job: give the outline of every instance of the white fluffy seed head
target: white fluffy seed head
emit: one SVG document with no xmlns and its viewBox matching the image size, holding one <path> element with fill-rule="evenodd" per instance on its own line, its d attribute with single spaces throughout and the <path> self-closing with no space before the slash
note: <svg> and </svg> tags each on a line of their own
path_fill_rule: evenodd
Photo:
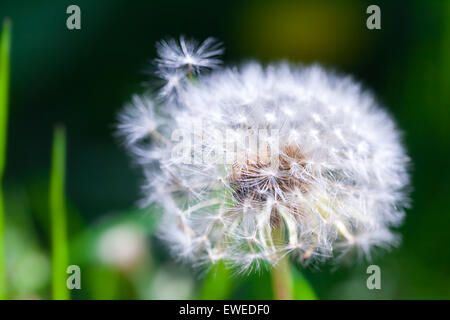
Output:
<svg viewBox="0 0 450 320">
<path fill-rule="evenodd" d="M 164 211 L 159 233 L 176 255 L 198 264 L 222 260 L 247 271 L 268 263 L 273 265 L 288 253 L 303 263 L 332 257 L 356 247 L 368 257 L 373 247 L 390 247 L 398 243 L 398 237 L 390 230 L 402 222 L 407 199 L 405 188 L 408 184 L 407 164 L 409 160 L 400 142 L 400 134 L 390 116 L 379 107 L 373 96 L 350 78 L 337 75 L 318 66 L 307 67 L 285 63 L 274 64 L 264 67 L 254 61 L 237 68 L 218 70 L 184 82 L 172 99 L 158 102 L 156 107 L 150 98 L 135 98 L 134 107 L 129 107 L 121 114 L 119 127 L 130 149 L 143 168 L 146 178 L 144 204 L 158 203 Z M 205 59 L 217 54 L 215 49 L 210 53 L 206 52 L 209 42 L 196 51 L 192 45 L 181 44 L 181 49 L 173 49 L 175 42 L 162 42 L 159 49 L 161 67 L 176 69 L 189 62 L 181 58 L 187 53 L 202 55 Z"/>
</svg>

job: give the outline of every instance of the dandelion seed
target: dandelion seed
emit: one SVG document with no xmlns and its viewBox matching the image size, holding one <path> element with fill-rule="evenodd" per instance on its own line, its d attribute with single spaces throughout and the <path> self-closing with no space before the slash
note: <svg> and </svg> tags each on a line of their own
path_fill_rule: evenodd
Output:
<svg viewBox="0 0 450 320">
<path fill-rule="evenodd" d="M 182 36 L 181 36 L 178 43 L 175 39 L 167 40 L 163 40 L 157 44 L 157 49 L 159 58 L 155 59 L 159 68 L 178 69 L 182 69 L 186 72 L 198 73 L 203 68 L 215 68 L 221 64 L 221 60 L 216 57 L 220 56 L 224 51 L 220 43 L 213 38 L 208 38 L 199 45 L 195 40 L 187 40 Z"/>
<path fill-rule="evenodd" d="M 132 103 L 126 106 L 125 110 L 119 115 L 119 123 L 118 128 L 122 134 L 126 139 L 127 144 L 131 146 L 135 144 L 142 139 L 149 136 L 157 127 L 157 119 L 155 118 L 153 101 L 149 98 L 141 97 L 133 94 Z"/>
<path fill-rule="evenodd" d="M 184 85 L 185 78 L 185 74 L 176 70 L 168 69 L 164 69 L 160 68 L 156 73 L 160 78 L 164 80 L 165 83 L 159 92 L 159 96 L 166 98 L 174 98 L 182 89 Z"/>
</svg>

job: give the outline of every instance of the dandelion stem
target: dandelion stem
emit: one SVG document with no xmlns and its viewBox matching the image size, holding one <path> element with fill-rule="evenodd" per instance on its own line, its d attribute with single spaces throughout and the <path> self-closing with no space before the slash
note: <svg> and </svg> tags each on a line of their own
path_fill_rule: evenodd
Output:
<svg viewBox="0 0 450 320">
<path fill-rule="evenodd" d="M 272 282 L 274 298 L 277 300 L 293 300 L 293 278 L 291 273 L 289 260 L 288 256 L 283 256 L 274 267 L 272 271 Z M 272 241 L 277 244 L 285 242 L 285 234 L 283 226 L 279 226 L 272 230 Z"/>
<path fill-rule="evenodd" d="M 68 265 L 68 250 L 66 226 L 66 213 L 64 192 L 65 172 L 66 142 L 65 131 L 63 127 L 56 127 L 54 133 L 50 185 L 50 196 L 51 232 L 52 254 L 52 289 L 53 299 L 60 300 L 69 300 L 69 292 L 66 285 L 66 269 Z"/>
<path fill-rule="evenodd" d="M 5 217 L 3 193 L 3 180 L 6 158 L 7 126 L 8 107 L 9 99 L 9 59 L 11 40 L 11 24 L 9 19 L 5 19 L 3 25 L 3 29 L 0 41 L 0 300 L 7 299 L 7 294 L 6 281 L 7 283 L 6 270 L 5 243 Z"/>
<path fill-rule="evenodd" d="M 272 271 L 272 282 L 274 297 L 277 300 L 293 300 L 293 281 L 290 269 L 290 265 L 289 260 L 287 256 L 285 256 L 279 261 Z"/>
<path fill-rule="evenodd" d="M 189 80 L 193 80 L 193 74 L 192 67 L 189 63 L 188 66 L 188 72 L 187 77 L 188 75 Z"/>
</svg>

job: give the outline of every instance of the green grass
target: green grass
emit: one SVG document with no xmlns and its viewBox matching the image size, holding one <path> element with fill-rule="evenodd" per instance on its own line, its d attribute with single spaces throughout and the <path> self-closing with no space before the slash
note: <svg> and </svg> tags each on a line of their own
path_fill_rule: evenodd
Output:
<svg viewBox="0 0 450 320">
<path fill-rule="evenodd" d="M 52 289 L 53 299 L 60 300 L 66 300 L 70 298 L 69 292 L 66 285 L 66 281 L 67 277 L 66 270 L 68 266 L 68 248 L 67 231 L 66 214 L 64 190 L 65 178 L 66 146 L 66 140 L 65 129 L 60 126 L 55 128 L 54 133 L 51 168 L 49 200 L 50 205 L 51 225 L 52 263 Z"/>
<path fill-rule="evenodd" d="M 233 281 L 231 271 L 227 269 L 223 262 L 219 262 L 217 265 L 213 266 L 209 273 L 205 277 L 203 284 L 200 290 L 199 299 L 204 300 L 220 300 L 229 299 L 231 296 L 233 285 Z"/>
<path fill-rule="evenodd" d="M 296 267 L 291 265 L 290 267 L 293 281 L 293 300 L 317 300 L 319 299 L 315 291 L 311 285 L 308 281 L 303 275 Z"/>
<path fill-rule="evenodd" d="M 3 178 L 6 160 L 7 127 L 8 108 L 9 100 L 9 60 L 11 41 L 11 24 L 9 19 L 4 19 L 3 28 L 0 43 L 0 299 L 7 299 L 7 294 L 6 281 L 7 283 L 6 270 L 5 243 L 4 244 L 5 232 L 5 218 L 3 192 Z"/>
</svg>

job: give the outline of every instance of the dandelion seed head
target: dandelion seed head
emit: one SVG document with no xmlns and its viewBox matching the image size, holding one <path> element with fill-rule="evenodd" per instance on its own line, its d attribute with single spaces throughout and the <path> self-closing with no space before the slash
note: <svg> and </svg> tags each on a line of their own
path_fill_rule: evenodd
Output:
<svg viewBox="0 0 450 320">
<path fill-rule="evenodd" d="M 166 101 L 155 103 L 149 98 L 137 99 L 130 110 L 126 108 L 120 117 L 119 129 L 124 136 L 129 149 L 139 160 L 148 156 L 148 161 L 141 161 L 147 181 L 144 188 L 144 204 L 157 203 L 164 212 L 159 232 L 177 257 L 196 264 L 213 263 L 222 260 L 244 272 L 274 264 L 288 254 L 305 264 L 343 255 L 356 247 L 363 256 L 369 257 L 374 247 L 387 248 L 399 244 L 394 228 L 402 222 L 408 201 L 407 187 L 409 183 L 408 168 L 409 160 L 401 143 L 401 135 L 391 117 L 378 104 L 374 97 L 351 78 L 332 73 L 317 65 L 308 67 L 286 63 L 272 64 L 266 67 L 254 62 L 233 68 L 213 70 L 194 81 L 186 81 L 173 101 L 177 108 L 171 108 Z M 196 74 L 203 67 L 217 66 L 212 58 L 221 52 L 210 39 L 197 46 L 181 37 L 179 42 L 163 41 L 158 48 L 160 67 L 176 69 L 191 65 Z M 150 144 L 141 145 L 145 134 L 156 135 Z M 148 112 L 141 106 L 152 106 L 152 112 Z M 189 139 L 172 139 L 181 136 Z"/>
</svg>

